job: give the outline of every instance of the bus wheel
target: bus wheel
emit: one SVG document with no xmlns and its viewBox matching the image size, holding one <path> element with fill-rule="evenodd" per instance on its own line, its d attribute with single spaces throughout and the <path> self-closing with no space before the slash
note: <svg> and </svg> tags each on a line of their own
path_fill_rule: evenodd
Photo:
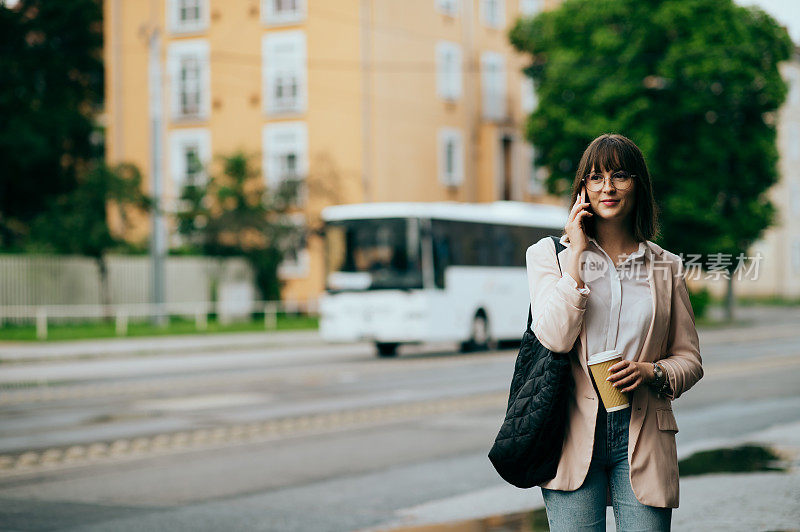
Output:
<svg viewBox="0 0 800 532">
<path fill-rule="evenodd" d="M 397 355 L 398 343 L 383 343 L 379 342 L 376 343 L 377 355 L 380 357 L 393 357 Z"/>
<path fill-rule="evenodd" d="M 490 349 L 491 340 L 489 336 L 488 320 L 484 314 L 476 314 L 473 320 L 471 331 L 471 336 L 470 340 L 462 344 L 462 351 L 478 351 Z"/>
</svg>

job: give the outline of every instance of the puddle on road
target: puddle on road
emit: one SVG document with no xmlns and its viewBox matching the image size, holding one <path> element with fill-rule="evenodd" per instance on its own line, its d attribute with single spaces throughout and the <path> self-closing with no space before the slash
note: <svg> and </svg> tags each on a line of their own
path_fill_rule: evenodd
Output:
<svg viewBox="0 0 800 532">
<path fill-rule="evenodd" d="M 774 471 L 787 472 L 790 468 L 791 462 L 773 451 L 770 447 L 755 445 L 742 445 L 737 447 L 716 449 L 697 452 L 679 462 L 679 471 L 680 477 L 714 473 L 740 473 Z"/>
<path fill-rule="evenodd" d="M 791 467 L 791 460 L 778 454 L 768 446 L 752 445 L 742 445 L 737 447 L 716 449 L 697 452 L 679 462 L 680 477 L 684 477 L 714 473 L 741 473 L 771 471 L 787 472 Z M 542 508 L 533 511 L 493 516 L 477 519 L 436 524 L 392 528 L 390 532 L 532 532 L 549 531 L 546 510 Z"/>
<path fill-rule="evenodd" d="M 536 532 L 549 531 L 548 523 L 545 509 L 541 508 L 533 511 L 493 516 L 470 520 L 436 524 L 393 528 L 390 532 Z"/>
</svg>

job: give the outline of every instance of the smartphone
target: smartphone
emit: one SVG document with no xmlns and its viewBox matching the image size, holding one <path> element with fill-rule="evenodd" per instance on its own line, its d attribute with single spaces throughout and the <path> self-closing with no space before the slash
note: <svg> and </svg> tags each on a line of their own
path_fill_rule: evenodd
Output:
<svg viewBox="0 0 800 532">
<path fill-rule="evenodd" d="M 587 202 L 585 185 L 581 185 L 580 198 L 581 196 L 581 203 L 583 203 Z M 586 211 L 593 212 L 591 205 L 590 205 L 586 207 Z"/>
<path fill-rule="evenodd" d="M 584 232 L 588 233 L 586 229 L 593 224 L 594 224 L 594 220 L 595 216 L 593 214 L 592 216 L 584 217 L 583 221 L 584 225 Z M 581 203 L 584 203 L 588 201 L 586 197 L 586 189 L 585 184 L 581 184 L 581 190 L 580 194 L 581 198 Z M 592 213 L 594 212 L 590 204 L 584 208 L 589 212 Z"/>
</svg>

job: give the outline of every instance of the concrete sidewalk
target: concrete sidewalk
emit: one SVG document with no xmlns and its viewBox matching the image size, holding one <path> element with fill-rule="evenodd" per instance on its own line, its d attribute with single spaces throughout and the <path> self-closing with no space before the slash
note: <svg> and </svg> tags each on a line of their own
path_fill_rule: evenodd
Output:
<svg viewBox="0 0 800 532">
<path fill-rule="evenodd" d="M 0 342 L 0 363 L 68 360 L 84 358 L 95 358 L 184 353 L 196 353 L 250 349 L 265 347 L 311 345 L 321 345 L 323 342 L 317 330 L 221 333 L 125 338 L 111 338 L 49 342 Z"/>
<path fill-rule="evenodd" d="M 800 422 L 775 427 L 724 442 L 718 441 L 693 446 L 692 453 L 701 448 L 725 448 L 747 443 L 770 445 L 791 464 L 788 472 L 720 473 L 692 476 L 681 479 L 679 508 L 673 510 L 672 530 L 735 531 L 800 531 Z M 540 488 L 523 490 L 505 483 L 477 491 L 398 510 L 395 519 L 357 532 L 377 532 L 423 530 L 433 531 L 440 530 L 472 530 L 466 523 L 461 529 L 454 525 L 464 522 L 522 513 L 544 508 Z M 606 531 L 616 531 L 613 509 L 607 507 Z M 679 448 L 679 460 L 691 454 Z"/>
<path fill-rule="evenodd" d="M 708 474 L 681 480 L 679 508 L 673 510 L 671 529 L 675 531 L 717 531 L 721 532 L 782 531 L 800 531 L 800 473 L 796 469 L 790 473 Z M 475 530 L 465 523 L 461 529 L 456 525 L 466 521 L 477 521 L 501 515 L 521 513 L 544 508 L 540 489 L 520 490 L 511 486 L 501 486 L 397 511 L 398 519 L 377 526 L 361 530 L 357 532 L 406 532 L 424 530 L 428 532 L 440 531 Z M 606 531 L 616 531 L 614 512 L 609 506 L 606 517 Z"/>
</svg>

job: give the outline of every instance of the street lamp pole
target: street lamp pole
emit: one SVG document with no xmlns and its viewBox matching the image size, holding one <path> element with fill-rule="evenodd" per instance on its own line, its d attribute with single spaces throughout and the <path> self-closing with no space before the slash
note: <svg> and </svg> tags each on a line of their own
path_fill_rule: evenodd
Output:
<svg viewBox="0 0 800 532">
<path fill-rule="evenodd" d="M 152 316 L 153 324 L 166 325 L 165 300 L 165 269 L 166 243 L 165 224 L 162 203 L 163 184 L 162 180 L 163 158 L 163 87 L 161 57 L 161 36 L 158 28 L 153 26 L 148 39 L 149 101 L 150 135 L 151 147 L 150 170 L 153 205 L 152 216 L 152 230 L 150 242 L 151 268 L 152 266 L 151 299 L 156 309 Z"/>
</svg>

